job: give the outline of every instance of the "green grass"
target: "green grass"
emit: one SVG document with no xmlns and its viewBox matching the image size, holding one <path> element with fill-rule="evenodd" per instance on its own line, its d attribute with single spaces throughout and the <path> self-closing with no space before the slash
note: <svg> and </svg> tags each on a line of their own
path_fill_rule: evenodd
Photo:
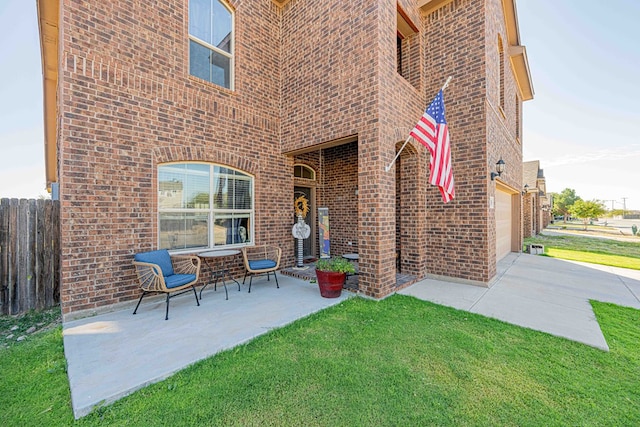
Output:
<svg viewBox="0 0 640 427">
<path fill-rule="evenodd" d="M 56 329 L 30 336 L 26 341 L 20 342 L 0 350 L 0 365 L 3 371 L 0 380 L 0 426 L 46 426 L 71 425 L 73 420 L 70 404 L 70 393 L 66 370 L 66 362 L 63 349 L 61 328 L 59 325 Z"/>
<path fill-rule="evenodd" d="M 550 229 L 557 229 L 576 230 L 581 231 L 585 229 L 585 224 L 581 221 L 567 222 L 557 221 L 547 227 Z M 618 232 L 616 228 L 602 225 L 598 225 L 594 224 L 587 224 L 587 230 L 596 231 L 600 231 L 609 232 L 613 234 L 617 234 Z"/>
<path fill-rule="evenodd" d="M 251 342 L 198 363 L 157 384 L 145 388 L 76 422 L 72 421 L 60 329 L 49 332 L 29 342 L 0 351 L 0 364 L 6 368 L 0 384 L 0 426 L 99 425 L 157 426 L 164 425 L 326 425 L 438 425 L 467 426 L 640 425 L 640 311 L 599 303 L 592 303 L 611 349 L 608 353 L 581 344 L 397 294 L 382 301 L 355 298 L 274 331 Z"/>
<path fill-rule="evenodd" d="M 61 314 L 59 306 L 52 309 L 39 311 L 33 310 L 23 314 L 15 316 L 0 316 L 0 348 L 6 348 L 18 343 L 17 338 L 24 337 L 28 338 L 32 332 L 29 330 L 33 328 L 36 334 L 41 331 L 50 329 L 55 326 L 61 323 Z"/>
<path fill-rule="evenodd" d="M 558 258 L 587 262 L 618 267 L 634 269 L 640 269 L 640 241 L 620 241 L 611 239 L 576 236 L 551 236 L 539 235 L 535 237 L 525 239 L 524 244 L 541 244 L 545 246 L 545 255 Z"/>
<path fill-rule="evenodd" d="M 545 248 L 545 255 L 556 258 L 604 265 L 618 267 L 640 270 L 640 258 L 633 258 L 626 256 L 576 251 L 566 249 L 554 248 Z"/>
</svg>

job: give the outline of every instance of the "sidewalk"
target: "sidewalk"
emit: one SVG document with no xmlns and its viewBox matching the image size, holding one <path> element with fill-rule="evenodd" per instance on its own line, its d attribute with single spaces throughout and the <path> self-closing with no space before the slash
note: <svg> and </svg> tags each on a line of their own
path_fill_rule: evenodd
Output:
<svg viewBox="0 0 640 427">
<path fill-rule="evenodd" d="M 500 262 L 498 278 L 490 288 L 486 288 L 428 279 L 417 283 L 398 293 L 494 318 L 517 325 L 545 332 L 606 350 L 608 346 L 588 300 L 592 299 L 640 309 L 640 271 L 563 260 L 533 255 L 512 253 Z"/>
</svg>

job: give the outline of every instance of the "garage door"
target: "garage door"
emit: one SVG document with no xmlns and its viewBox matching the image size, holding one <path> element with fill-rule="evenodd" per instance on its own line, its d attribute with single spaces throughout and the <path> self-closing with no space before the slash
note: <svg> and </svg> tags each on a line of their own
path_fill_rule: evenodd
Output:
<svg viewBox="0 0 640 427">
<path fill-rule="evenodd" d="M 512 232 L 512 209 L 511 194 L 496 189 L 495 204 L 496 232 L 496 259 L 499 260 L 501 259 L 511 252 Z"/>
</svg>

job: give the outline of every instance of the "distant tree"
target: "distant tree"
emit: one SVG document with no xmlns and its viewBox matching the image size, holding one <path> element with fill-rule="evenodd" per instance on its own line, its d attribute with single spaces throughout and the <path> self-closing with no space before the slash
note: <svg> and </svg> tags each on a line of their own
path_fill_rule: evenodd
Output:
<svg viewBox="0 0 640 427">
<path fill-rule="evenodd" d="M 571 213 L 571 207 L 576 201 L 581 199 L 576 193 L 574 189 L 565 188 L 561 193 L 552 193 L 553 197 L 553 215 L 562 215 L 565 222 Z"/>
<path fill-rule="evenodd" d="M 618 216 L 622 216 L 624 213 L 625 212 L 621 209 L 615 209 L 609 212 L 611 217 Z"/>
<path fill-rule="evenodd" d="M 586 201 L 578 200 L 571 206 L 570 211 L 572 215 L 583 220 L 584 230 L 587 230 L 587 226 L 589 223 L 590 219 L 596 219 L 602 215 L 606 212 L 604 205 L 601 201 L 597 200 Z"/>
<path fill-rule="evenodd" d="M 204 207 L 202 206 L 208 207 L 209 201 L 209 193 L 198 193 L 187 203 L 187 207 L 189 208 L 200 207 Z"/>
</svg>

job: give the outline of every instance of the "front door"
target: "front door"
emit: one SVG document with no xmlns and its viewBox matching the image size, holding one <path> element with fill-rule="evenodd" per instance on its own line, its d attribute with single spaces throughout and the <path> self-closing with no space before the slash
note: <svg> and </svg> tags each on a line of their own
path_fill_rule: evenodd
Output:
<svg viewBox="0 0 640 427">
<path fill-rule="evenodd" d="M 309 210 L 305 218 L 305 222 L 310 226 L 311 232 L 309 238 L 303 240 L 303 258 L 314 258 L 314 252 L 312 248 L 315 248 L 314 242 L 316 233 L 315 222 L 315 208 L 313 202 L 312 189 L 308 187 L 304 187 L 294 186 L 294 200 L 302 195 L 304 195 L 308 202 Z M 297 239 L 294 239 L 295 259 L 298 259 L 298 244 Z M 298 220 L 294 213 L 294 224 Z"/>
</svg>

